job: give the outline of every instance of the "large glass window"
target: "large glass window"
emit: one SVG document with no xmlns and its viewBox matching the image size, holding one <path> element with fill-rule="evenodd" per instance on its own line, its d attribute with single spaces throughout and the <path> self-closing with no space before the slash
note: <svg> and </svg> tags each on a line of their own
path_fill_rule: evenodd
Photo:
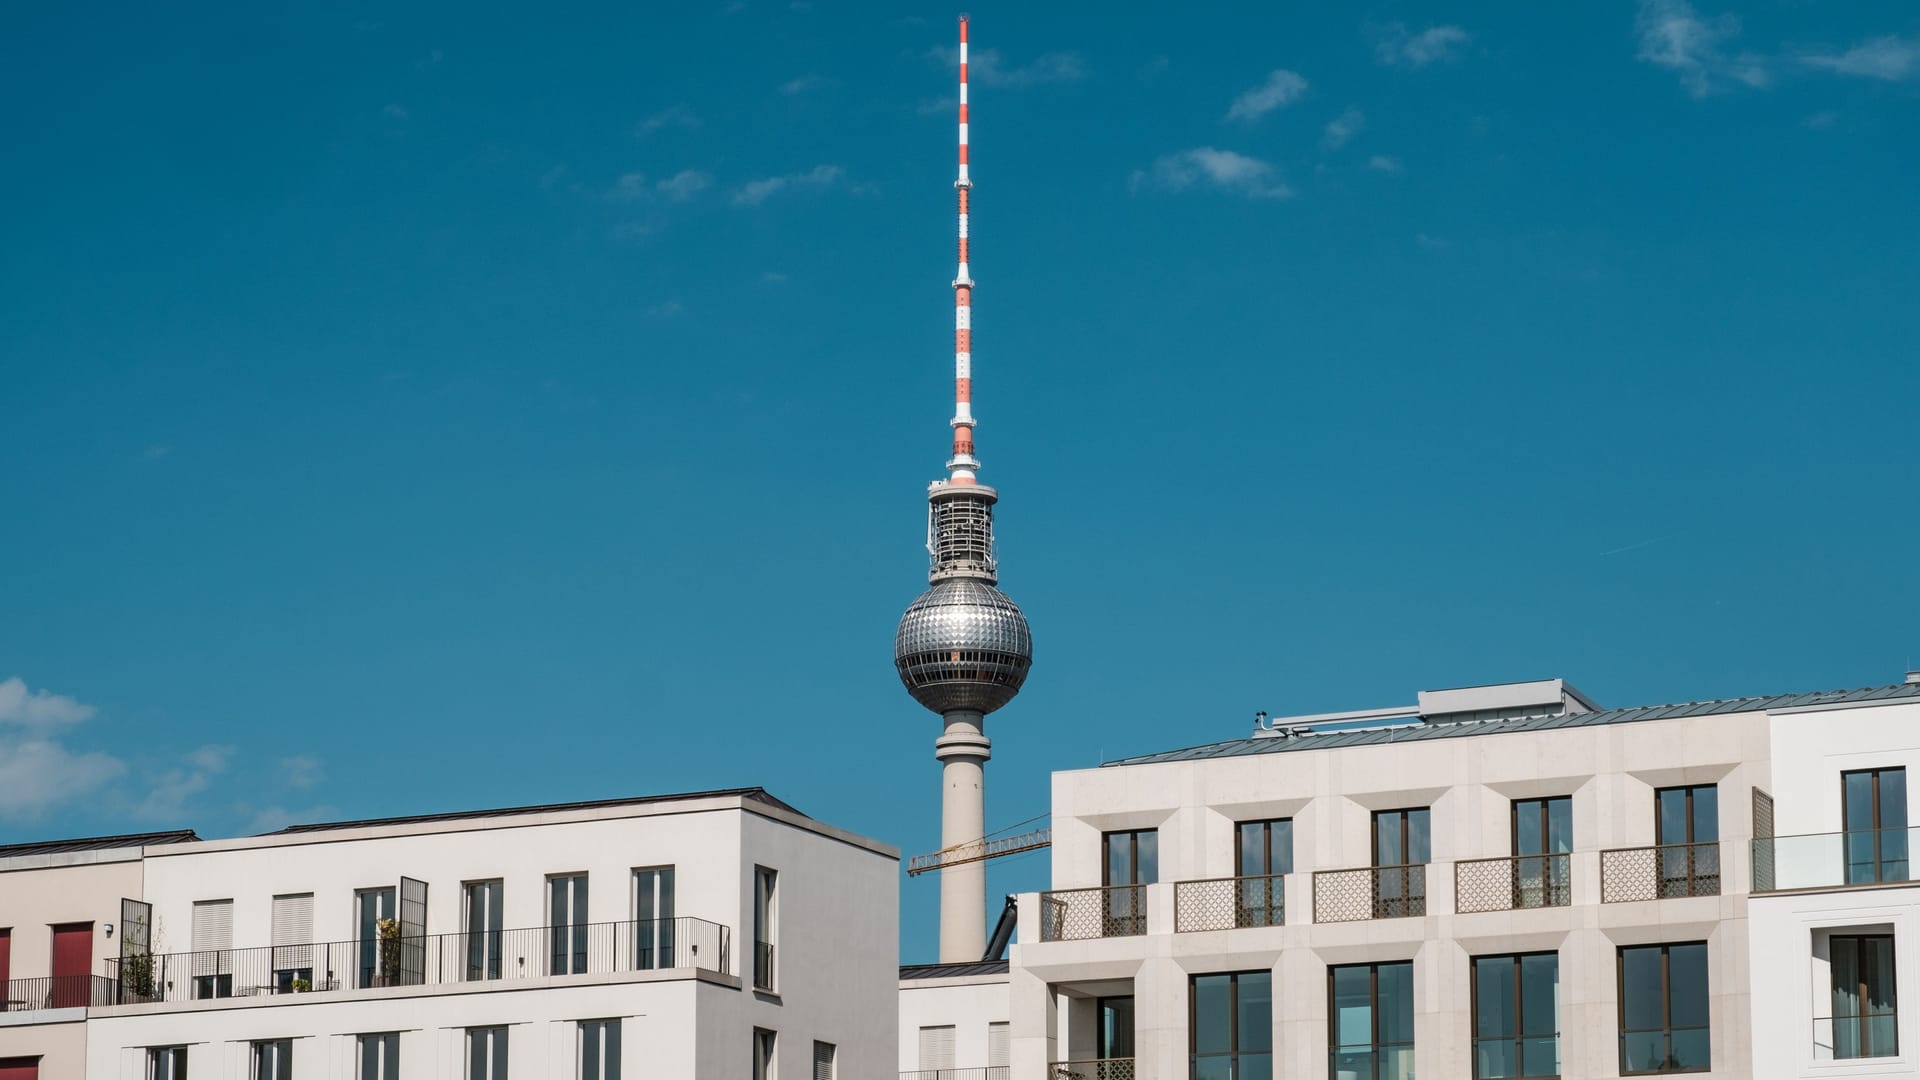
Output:
<svg viewBox="0 0 1920 1080">
<path fill-rule="evenodd" d="M 583 1021 L 579 1024 L 579 1058 L 577 1074 L 580 1080 L 619 1080 L 621 1073 L 621 1036 L 622 1022 L 616 1018 L 607 1020 Z"/>
<path fill-rule="evenodd" d="M 392 887 L 358 890 L 355 895 L 358 954 L 358 978 L 354 986 L 399 985 L 400 964 L 397 914 L 397 890 Z M 382 933 L 381 923 L 390 923 L 393 929 L 387 934 Z"/>
<path fill-rule="evenodd" d="M 1103 936 L 1124 936 L 1145 934 L 1146 896 L 1144 886 L 1157 882 L 1157 830 L 1134 830 L 1103 834 L 1103 885 L 1107 886 L 1105 894 L 1105 925 Z"/>
<path fill-rule="evenodd" d="M 674 867 L 639 868 L 634 871 L 635 967 L 641 970 L 673 968 L 674 964 L 674 934 L 675 928 Z"/>
<path fill-rule="evenodd" d="M 776 1033 L 770 1030 L 755 1028 L 752 1034 L 752 1080 L 775 1080 L 776 1042 Z"/>
<path fill-rule="evenodd" d="M 1284 923 L 1283 875 L 1293 873 L 1292 824 L 1290 819 L 1237 822 L 1236 905 L 1236 926 L 1276 926 Z"/>
<path fill-rule="evenodd" d="M 1567 796 L 1554 797 L 1514 800 L 1512 804 L 1512 848 L 1514 872 L 1513 899 L 1516 908 L 1570 905 L 1570 855 L 1572 843 L 1571 798 Z"/>
<path fill-rule="evenodd" d="M 148 1052 L 146 1080 L 187 1080 L 188 1048 L 184 1046 L 150 1048 Z"/>
<path fill-rule="evenodd" d="M 771 990 L 775 989 L 775 937 L 777 930 L 777 870 L 757 865 L 754 872 L 755 888 L 754 927 L 754 985 L 756 989 Z"/>
<path fill-rule="evenodd" d="M 1905 771 L 1901 767 L 1847 772 L 1842 774 L 1847 884 L 1909 880 Z"/>
<path fill-rule="evenodd" d="M 1622 1074 L 1637 1074 L 1705 1071 L 1710 1068 L 1710 1036 L 1707 944 L 1699 943 L 1621 947 L 1618 953 L 1620 1068 Z"/>
<path fill-rule="evenodd" d="M 1430 811 L 1426 808 L 1390 810 L 1373 813 L 1373 861 L 1375 879 L 1374 918 L 1384 918 L 1425 915 L 1425 864 L 1430 860 Z"/>
<path fill-rule="evenodd" d="M 255 1041 L 252 1045 L 252 1080 L 291 1080 L 293 1075 L 291 1056 L 292 1045 L 290 1040 Z"/>
<path fill-rule="evenodd" d="M 508 1080 L 508 1028 L 504 1026 L 467 1029 L 467 1080 Z"/>
<path fill-rule="evenodd" d="M 1329 967 L 1330 1080 L 1414 1080 L 1413 982 L 1411 961 L 1391 963 Z"/>
<path fill-rule="evenodd" d="M 360 1035 L 357 1040 L 358 1056 L 356 1080 L 399 1080 L 399 1047 L 400 1037 L 397 1032 Z"/>
<path fill-rule="evenodd" d="M 1713 784 L 1656 790 L 1656 820 L 1659 868 L 1659 894 L 1661 898 L 1712 895 L 1720 893 L 1720 867 L 1717 821 L 1717 789 Z"/>
<path fill-rule="evenodd" d="M 1898 1054 L 1893 935 L 1835 935 L 1829 939 L 1832 989 L 1832 1056 L 1837 1059 L 1884 1057 Z"/>
<path fill-rule="evenodd" d="M 549 921 L 551 945 L 551 974 L 585 973 L 588 969 L 588 878 L 585 873 L 552 876 L 548 877 L 549 895 Z"/>
<path fill-rule="evenodd" d="M 1135 1052 L 1135 998 L 1131 995 L 1097 998 L 1096 1057 L 1104 1059 L 1112 1058 L 1131 1059 Z"/>
<path fill-rule="evenodd" d="M 1190 979 L 1190 1080 L 1272 1080 L 1272 973 L 1262 972 L 1201 975 Z"/>
<path fill-rule="evenodd" d="M 471 981 L 494 980 L 502 978 L 503 924 L 503 881 L 494 880 L 468 883 L 464 887 L 464 919 L 466 939 L 466 980 Z"/>
<path fill-rule="evenodd" d="M 1558 1031 L 1558 957 L 1553 953 L 1477 957 L 1473 959 L 1472 980 L 1474 1039 L 1474 1077 L 1478 1080 L 1501 1078 L 1550 1078 L 1559 1076 Z"/>
</svg>

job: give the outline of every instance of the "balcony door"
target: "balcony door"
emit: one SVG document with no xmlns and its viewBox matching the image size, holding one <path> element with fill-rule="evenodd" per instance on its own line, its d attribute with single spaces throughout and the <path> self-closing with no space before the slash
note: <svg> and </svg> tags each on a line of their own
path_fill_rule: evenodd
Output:
<svg viewBox="0 0 1920 1080">
<path fill-rule="evenodd" d="M 1430 812 L 1426 807 L 1388 811 L 1376 811 L 1373 815 L 1373 863 L 1376 882 L 1375 918 L 1425 915 L 1425 865 L 1430 859 Z"/>
<path fill-rule="evenodd" d="M 357 937 L 357 973 L 356 987 L 399 985 L 400 959 L 397 890 L 391 887 L 358 890 L 355 894 L 355 906 Z"/>
<path fill-rule="evenodd" d="M 1901 767 L 1847 772 L 1842 774 L 1847 884 L 1909 881 L 1905 772 Z"/>
<path fill-rule="evenodd" d="M 1717 789 L 1713 784 L 1656 790 L 1656 820 L 1658 852 L 1659 894 L 1661 898 L 1713 895 L 1720 893 L 1720 871 L 1717 820 Z"/>
<path fill-rule="evenodd" d="M 90 987 L 92 964 L 93 924 L 88 922 L 52 926 L 52 985 L 48 1006 L 54 1008 L 86 1007 L 90 1002 Z"/>
<path fill-rule="evenodd" d="M 1135 1054 L 1134 1030 L 1135 1026 L 1135 998 L 1131 995 L 1102 997 L 1096 999 L 1097 1024 L 1096 1037 L 1096 1057 L 1103 1059 L 1132 1059 Z"/>
<path fill-rule="evenodd" d="M 551 965 L 549 970 L 553 974 L 578 974 L 587 972 L 588 898 L 588 878 L 585 873 L 549 876 L 549 921 L 551 944 Z"/>
<path fill-rule="evenodd" d="M 1292 823 L 1290 818 L 1237 823 L 1236 908 L 1236 927 L 1278 926 L 1284 923 L 1283 875 L 1292 873 Z"/>
<path fill-rule="evenodd" d="M 1569 795 L 1546 798 L 1513 800 L 1512 807 L 1513 898 L 1516 909 L 1568 905 L 1570 901 L 1571 801 Z"/>
<path fill-rule="evenodd" d="M 674 896 L 675 876 L 674 867 L 637 868 L 634 872 L 634 922 L 635 968 L 641 970 L 673 968 L 675 962 L 675 900 Z"/>
<path fill-rule="evenodd" d="M 1103 883 L 1106 887 L 1103 936 L 1126 936 L 1145 934 L 1146 906 L 1145 886 L 1157 882 L 1157 831 L 1149 829 L 1103 833 Z"/>
<path fill-rule="evenodd" d="M 499 880 L 470 882 L 464 886 L 464 932 L 466 936 L 466 981 L 484 981 L 502 979 L 503 927 L 503 882 Z"/>
</svg>

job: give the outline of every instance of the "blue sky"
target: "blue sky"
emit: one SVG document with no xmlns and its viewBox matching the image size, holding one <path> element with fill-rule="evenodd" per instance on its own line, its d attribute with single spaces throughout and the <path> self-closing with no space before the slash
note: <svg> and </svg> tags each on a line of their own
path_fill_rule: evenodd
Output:
<svg viewBox="0 0 1920 1080">
<path fill-rule="evenodd" d="M 923 584 L 924 483 L 941 474 L 951 409 L 952 9 L 755 2 L 679 9 L 261 5 L 20 11 L 0 50 L 9 132 L 0 371 L 0 840 L 184 825 L 218 836 L 303 821 L 760 783 L 817 816 L 919 853 L 937 846 L 936 723 L 901 691 L 889 666 L 893 623 Z M 1049 770 L 1243 734 L 1253 714 L 1377 706 L 1431 687 L 1561 674 L 1607 705 L 1887 683 L 1920 659 L 1915 510 L 1920 15 L 1907 3 L 1467 4 L 1114 7 L 1087 16 L 990 1 L 973 6 L 975 397 L 984 478 L 1000 487 L 1003 585 L 1031 614 L 1038 658 L 1025 694 L 991 720 L 990 825 L 1044 813 Z M 935 885 L 903 879 L 903 959 L 932 958 Z M 1043 886 L 1041 853 L 994 864 L 995 892 Z"/>
</svg>

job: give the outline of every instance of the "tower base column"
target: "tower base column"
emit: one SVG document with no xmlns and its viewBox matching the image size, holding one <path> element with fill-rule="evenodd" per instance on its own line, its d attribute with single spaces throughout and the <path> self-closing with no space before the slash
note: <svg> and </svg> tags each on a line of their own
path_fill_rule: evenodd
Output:
<svg viewBox="0 0 1920 1080">
<path fill-rule="evenodd" d="M 942 849 L 984 841 L 984 764 L 990 759 L 990 742 L 983 732 L 984 714 L 978 711 L 960 710 L 944 714 L 945 732 L 936 742 L 936 758 L 942 762 Z M 939 959 L 941 963 L 963 963 L 981 960 L 986 946 L 986 863 L 978 861 L 944 868 L 940 872 L 940 918 Z"/>
</svg>

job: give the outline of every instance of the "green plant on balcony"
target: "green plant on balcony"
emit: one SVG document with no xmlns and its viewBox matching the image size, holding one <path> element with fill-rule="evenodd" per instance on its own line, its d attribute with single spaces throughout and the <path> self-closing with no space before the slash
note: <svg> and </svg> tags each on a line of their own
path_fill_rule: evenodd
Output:
<svg viewBox="0 0 1920 1080">
<path fill-rule="evenodd" d="M 396 985 L 400 982 L 401 958 L 401 927 L 397 920 L 392 918 L 382 918 L 375 923 L 378 939 L 378 968 L 377 977 L 381 985 Z"/>
<path fill-rule="evenodd" d="M 150 952 L 126 956 L 122 959 L 120 972 L 122 993 L 128 1000 L 141 1001 L 152 999 L 154 987 L 154 961 Z"/>
<path fill-rule="evenodd" d="M 302 978 L 293 978 L 290 984 L 291 991 L 295 993 L 302 993 L 311 990 L 311 984 L 309 980 Z"/>
</svg>

